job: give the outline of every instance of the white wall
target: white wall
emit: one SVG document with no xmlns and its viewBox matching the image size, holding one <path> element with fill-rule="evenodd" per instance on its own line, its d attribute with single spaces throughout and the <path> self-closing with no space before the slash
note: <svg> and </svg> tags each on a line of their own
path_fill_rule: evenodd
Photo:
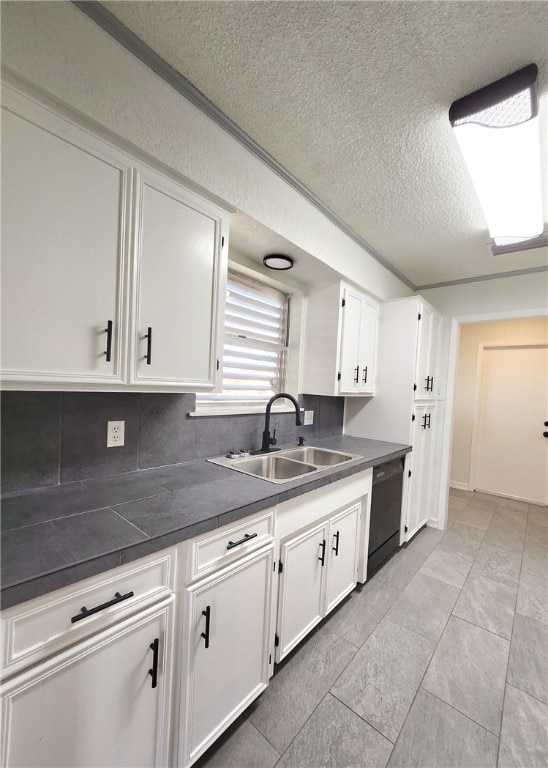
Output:
<svg viewBox="0 0 548 768">
<path fill-rule="evenodd" d="M 504 321 L 466 324 L 461 327 L 458 359 L 456 373 L 453 412 L 453 432 L 450 480 L 459 487 L 468 485 L 470 470 L 471 450 L 477 376 L 478 345 L 482 343 L 505 344 L 533 344 L 546 343 L 548 339 L 548 326 L 546 318 L 527 318 Z"/>
<path fill-rule="evenodd" d="M 46 92 L 182 174 L 201 188 L 249 215 L 380 298 L 409 295 L 410 290 L 272 171 L 113 39 L 69 2 L 3 2 L 2 7 L 2 61 L 10 70 Z"/>
</svg>

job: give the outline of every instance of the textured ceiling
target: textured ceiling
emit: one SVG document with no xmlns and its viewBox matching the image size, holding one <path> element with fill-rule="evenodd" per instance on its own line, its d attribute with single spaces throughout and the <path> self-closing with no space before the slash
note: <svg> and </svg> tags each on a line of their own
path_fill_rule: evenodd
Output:
<svg viewBox="0 0 548 768">
<path fill-rule="evenodd" d="M 450 102 L 533 61 L 538 65 L 545 140 L 547 90 L 548 2 L 416 2 L 412 1 L 242 2 L 170 2 L 103 2 L 104 6 L 206 96 L 416 286 L 546 265 L 547 248 L 496 257 L 487 253 L 488 231 L 447 117 Z M 546 156 L 542 164 L 546 183 Z"/>
</svg>

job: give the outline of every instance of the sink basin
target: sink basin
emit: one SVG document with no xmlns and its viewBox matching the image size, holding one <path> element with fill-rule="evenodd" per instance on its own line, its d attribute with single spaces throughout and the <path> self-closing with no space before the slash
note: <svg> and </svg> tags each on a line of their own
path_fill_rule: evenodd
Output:
<svg viewBox="0 0 548 768">
<path fill-rule="evenodd" d="M 316 471 L 316 466 L 296 461 L 277 455 L 268 455 L 248 459 L 234 460 L 230 463 L 230 468 L 259 477 L 273 481 L 283 482 Z"/>
<path fill-rule="evenodd" d="M 208 461 L 273 483 L 282 483 L 314 473 L 318 473 L 360 457 L 359 455 L 354 455 L 328 449 L 309 446 L 285 449 L 248 458 L 238 458 L 220 457 L 207 459 Z"/>
<path fill-rule="evenodd" d="M 281 452 L 283 456 L 296 461 L 304 462 L 318 466 L 325 467 L 334 466 L 351 460 L 356 457 L 352 455 L 326 449 L 313 447 L 304 447 L 300 448 L 285 450 Z"/>
</svg>

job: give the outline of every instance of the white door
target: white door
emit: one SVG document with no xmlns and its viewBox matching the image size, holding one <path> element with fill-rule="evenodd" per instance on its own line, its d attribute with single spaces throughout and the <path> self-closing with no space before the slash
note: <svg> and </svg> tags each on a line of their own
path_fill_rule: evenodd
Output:
<svg viewBox="0 0 548 768">
<path fill-rule="evenodd" d="M 162 766 L 167 764 L 168 754 L 173 637 L 172 632 L 173 597 L 169 603 L 147 611 L 70 649 L 16 677 L 3 687 L 2 694 L 6 728 L 3 743 L 2 765 L 6 768 L 27 768 L 32 765 L 47 768 L 106 768 L 128 766 Z M 149 670 L 153 670 L 157 668 L 155 688 Z"/>
<path fill-rule="evenodd" d="M 282 543 L 281 550 L 281 560 L 283 568 L 280 578 L 278 612 L 278 626 L 279 644 L 276 650 L 276 661 L 279 661 L 293 649 L 323 617 L 325 578 L 328 556 L 326 549 L 328 545 L 328 523 L 322 523 Z"/>
<path fill-rule="evenodd" d="M 108 146 L 73 127 L 68 131 L 65 121 L 56 121 L 53 130 L 65 131 L 63 139 L 52 132 L 50 114 L 48 128 L 2 109 L 2 370 L 4 380 L 25 382 L 122 383 L 121 329 L 129 172 L 124 157 Z"/>
<path fill-rule="evenodd" d="M 359 376 L 359 391 L 365 394 L 374 392 L 375 370 L 374 371 L 377 328 L 378 308 L 364 297 L 362 301 L 359 337 L 359 361 L 360 365 Z"/>
<path fill-rule="evenodd" d="M 135 257 L 134 278 L 135 324 L 133 339 L 132 383 L 142 384 L 161 384 L 167 387 L 184 385 L 198 389 L 211 388 L 215 383 L 217 367 L 217 337 L 219 314 L 224 314 L 226 276 L 221 269 L 222 221 L 220 212 L 194 196 L 182 187 L 152 171 L 144 171 L 136 176 L 137 212 L 135 226 Z M 220 310 L 216 307 L 219 296 Z"/>
<path fill-rule="evenodd" d="M 268 685 L 268 657 L 270 641 L 270 597 L 273 562 L 273 545 L 186 589 L 187 605 L 184 619 L 188 629 L 186 702 L 182 707 L 183 729 L 181 764 L 191 764 L 253 700 Z"/>
<path fill-rule="evenodd" d="M 544 345 L 485 348 L 483 354 L 482 376 L 477 425 L 477 451 L 476 474 L 474 487 L 479 490 L 544 505 L 548 504 L 548 438 L 542 436 L 548 429 L 543 423 L 548 420 L 547 394 L 548 390 L 548 347 Z"/>
<path fill-rule="evenodd" d="M 357 578 L 358 535 L 359 529 L 360 505 L 356 504 L 331 518 L 329 522 L 328 551 L 328 563 L 325 613 L 331 611 L 356 586 Z"/>
<path fill-rule="evenodd" d="M 339 393 L 358 393 L 360 385 L 359 341 L 361 318 L 362 298 L 361 294 L 345 288 L 344 295 L 344 306 L 342 310 L 342 319 L 340 353 L 340 370 L 341 378 L 339 382 Z"/>
</svg>

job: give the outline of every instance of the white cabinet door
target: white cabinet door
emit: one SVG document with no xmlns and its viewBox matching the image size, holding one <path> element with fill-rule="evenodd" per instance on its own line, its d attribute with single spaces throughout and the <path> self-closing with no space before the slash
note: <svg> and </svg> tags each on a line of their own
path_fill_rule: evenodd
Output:
<svg viewBox="0 0 548 768">
<path fill-rule="evenodd" d="M 425 405 L 417 405 L 414 412 L 415 417 L 412 442 L 413 448 L 408 465 L 411 471 L 411 476 L 408 482 L 408 495 L 405 538 L 407 542 L 428 521 L 430 514 L 430 490 L 432 482 L 431 473 L 431 456 L 432 432 L 436 415 L 435 406 Z"/>
<path fill-rule="evenodd" d="M 366 299 L 366 297 L 362 297 L 361 312 L 359 335 L 359 392 L 363 394 L 374 393 L 375 377 L 375 365 L 376 343 L 378 316 L 378 309 L 376 305 Z"/>
<path fill-rule="evenodd" d="M 143 169 L 136 176 L 137 213 L 135 219 L 134 265 L 133 278 L 134 324 L 132 343 L 133 358 L 130 383 L 180 387 L 187 386 L 196 390 L 212 388 L 215 384 L 219 362 L 219 327 L 222 322 L 226 289 L 226 266 L 224 257 L 222 212 L 160 174 Z"/>
<path fill-rule="evenodd" d="M 189 766 L 251 702 L 268 685 L 268 651 L 270 642 L 270 601 L 273 560 L 273 544 L 255 554 L 247 556 L 236 564 L 186 589 L 185 625 L 188 629 L 186 657 L 186 679 L 183 684 L 185 692 L 181 712 L 183 720 L 179 765 Z"/>
<path fill-rule="evenodd" d="M 328 564 L 325 614 L 331 611 L 357 584 L 357 567 L 359 522 L 361 509 L 359 504 L 355 504 L 349 509 L 344 510 L 329 520 L 328 551 Z"/>
<path fill-rule="evenodd" d="M 377 305 L 363 294 L 350 288 L 344 288 L 344 301 L 341 311 L 341 326 L 339 371 L 340 375 L 338 393 L 343 394 L 374 394 L 376 340 L 378 309 Z"/>
<path fill-rule="evenodd" d="M 339 381 L 339 393 L 357 393 L 360 387 L 359 368 L 359 360 L 360 344 L 359 340 L 362 308 L 362 294 L 347 288 L 344 292 L 344 305 L 342 311 L 339 372 L 341 377 Z"/>
<path fill-rule="evenodd" d="M 25 117 L 3 108 L 2 114 L 2 379 L 7 382 L 97 384 L 120 383 L 123 379 L 122 297 L 130 172 L 122 154 L 72 126 L 68 137 L 63 122 L 19 104 L 14 104 Z"/>
<path fill-rule="evenodd" d="M 281 561 L 283 568 L 280 578 L 278 612 L 278 646 L 276 650 L 276 661 L 279 661 L 292 650 L 309 631 L 320 621 L 324 614 L 324 604 L 325 578 L 328 555 L 326 549 L 328 542 L 328 523 L 324 522 L 282 543 L 281 550 Z"/>
<path fill-rule="evenodd" d="M 417 388 L 415 394 L 415 400 L 434 400 L 438 389 L 437 374 L 437 364 L 440 318 L 438 314 L 424 304 L 420 304 L 418 334 L 416 381 Z"/>
<path fill-rule="evenodd" d="M 12 679 L 2 690 L 5 733 L 3 744 L 2 764 L 4 768 L 36 766 L 56 768 L 111 768 L 115 766 L 162 766 L 167 764 L 168 756 L 173 639 L 172 634 L 173 597 L 170 601 L 143 612 Z M 157 666 L 156 688 L 149 670 L 154 670 L 155 658 Z M 153 649 L 156 640 L 158 651 Z"/>
</svg>

